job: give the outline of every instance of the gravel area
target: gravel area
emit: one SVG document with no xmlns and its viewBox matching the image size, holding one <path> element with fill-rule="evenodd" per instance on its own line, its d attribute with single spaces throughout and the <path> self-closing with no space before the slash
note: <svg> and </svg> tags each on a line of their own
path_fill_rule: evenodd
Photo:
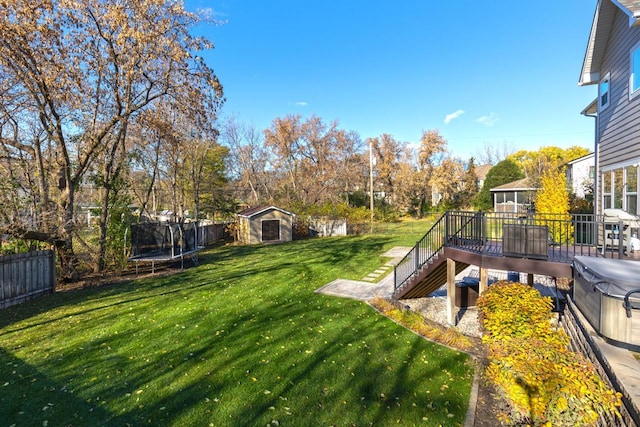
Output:
<svg viewBox="0 0 640 427">
<path fill-rule="evenodd" d="M 445 297 L 440 296 L 432 297 L 420 298 L 401 300 L 401 303 L 409 307 L 413 310 L 421 312 L 427 319 L 447 326 L 447 314 L 446 301 Z M 473 337 L 481 338 L 480 326 L 478 318 L 478 313 L 475 307 L 464 309 L 459 309 L 456 315 L 457 324 L 454 326 L 465 335 Z"/>
</svg>

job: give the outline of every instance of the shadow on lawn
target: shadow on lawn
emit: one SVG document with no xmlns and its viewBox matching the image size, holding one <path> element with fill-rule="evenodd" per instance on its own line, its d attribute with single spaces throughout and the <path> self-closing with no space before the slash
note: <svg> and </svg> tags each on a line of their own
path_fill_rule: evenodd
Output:
<svg viewBox="0 0 640 427">
<path fill-rule="evenodd" d="M 65 425 L 101 425 L 112 416 L 101 407 L 99 402 L 90 403 L 74 394 L 73 387 L 56 381 L 46 376 L 36 368 L 27 364 L 0 348 L 0 364 L 3 368 L 0 372 L 0 381 L 3 386 L 3 391 L 0 395 L 0 415 L 3 425 L 48 425 L 45 421 L 65 419 Z M 28 395 L 21 395 L 18 390 L 27 390 L 32 386 L 36 386 L 40 389 L 48 391 L 45 399 L 39 398 L 44 394 Z"/>
<path fill-rule="evenodd" d="M 289 405 L 296 421 L 304 425 L 316 424 L 319 412 L 327 413 L 339 424 L 391 419 L 413 409 L 403 400 L 401 409 L 395 398 L 425 384 L 425 375 L 412 375 L 411 361 L 418 361 L 424 343 L 416 337 L 404 356 L 405 361 L 386 362 L 378 356 L 395 353 L 397 326 L 388 320 L 370 321 L 379 314 L 357 301 L 335 299 L 315 294 L 301 286 L 298 290 L 283 287 L 272 290 L 256 288 L 260 305 L 231 305 L 227 299 L 222 315 L 210 310 L 193 316 L 202 326 L 197 334 L 191 329 L 166 330 L 174 324 L 165 321 L 164 329 L 142 331 L 133 323 L 116 335 L 91 337 L 78 346 L 69 347 L 62 360 L 51 361 L 63 384 L 55 381 L 0 348 L 0 361 L 3 367 L 15 366 L 20 382 L 35 379 L 37 386 L 52 390 L 49 403 L 3 392 L 0 413 L 19 424 L 41 425 L 48 413 L 72 425 L 115 425 L 152 423 L 163 425 L 191 420 L 203 423 L 208 419 L 231 426 L 264 424 L 271 421 L 272 409 Z M 243 286 L 245 277 L 260 273 L 276 278 L 278 273 L 310 276 L 320 266 L 347 265 L 382 253 L 391 240 L 383 237 L 337 238 L 293 242 L 276 246 L 229 246 L 206 252 L 201 258 L 202 265 L 173 276 L 153 277 L 105 287 L 58 294 L 9 309 L 0 322 L 7 333 L 39 326 L 82 314 L 91 314 L 94 323 L 115 321 L 128 303 L 142 310 L 140 302 L 168 296 L 163 304 L 207 287 L 209 294 L 199 294 L 197 301 L 208 301 L 214 305 L 217 291 L 233 291 L 233 286 Z M 106 401 L 116 401 L 139 391 L 145 407 L 124 403 L 116 404 L 124 411 L 114 415 L 98 404 L 81 400 L 98 395 Z M 106 383 L 92 382 L 90 373 L 73 382 L 73 374 L 96 363 L 104 364 L 102 371 L 121 376 Z M 137 340 L 140 333 L 146 333 L 143 352 L 132 359 L 129 352 L 105 353 L 105 346 L 120 349 Z M 447 353 L 423 371 L 427 377 L 435 377 L 455 359 L 466 356 Z M 435 407 L 444 407 L 445 403 L 465 406 L 469 397 L 450 394 L 446 390 L 439 396 L 430 396 Z M 373 342 L 375 360 L 344 349 L 361 344 L 363 337 Z M 11 323 L 69 305 L 53 318 L 43 316 L 12 330 Z M 329 318 L 344 325 L 346 315 L 348 327 L 320 334 L 313 328 L 330 327 Z M 12 383 L 15 379 L 4 369 L 0 381 Z M 271 377 L 268 395 L 260 379 Z M 22 422 L 20 411 L 33 417 L 33 422 Z M 246 355 L 264 351 L 263 361 Z M 296 321 L 301 327 L 277 328 Z M 289 347 L 294 341 L 308 343 L 298 348 Z M 24 383 L 20 390 L 29 390 L 29 383 Z M 42 410 L 52 401 L 56 402 L 50 409 Z M 363 398 L 359 401 L 352 399 L 354 393 Z M 348 401 L 352 406 L 345 409 L 343 401 Z M 165 353 L 162 349 L 162 343 L 169 344 Z"/>
</svg>

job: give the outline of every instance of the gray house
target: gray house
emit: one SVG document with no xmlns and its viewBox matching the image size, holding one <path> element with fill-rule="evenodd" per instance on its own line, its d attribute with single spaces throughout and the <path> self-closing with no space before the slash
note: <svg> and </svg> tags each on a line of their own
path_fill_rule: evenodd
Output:
<svg viewBox="0 0 640 427">
<path fill-rule="evenodd" d="M 638 166 L 640 162 L 640 2 L 627 0 L 598 0 L 579 81 L 579 85 L 597 85 L 598 91 L 597 98 L 582 111 L 584 115 L 595 118 L 595 146 L 594 151 L 595 161 L 594 202 L 596 213 L 601 214 L 608 208 L 622 209 L 630 213 L 636 214 L 640 212 L 638 201 Z"/>
</svg>

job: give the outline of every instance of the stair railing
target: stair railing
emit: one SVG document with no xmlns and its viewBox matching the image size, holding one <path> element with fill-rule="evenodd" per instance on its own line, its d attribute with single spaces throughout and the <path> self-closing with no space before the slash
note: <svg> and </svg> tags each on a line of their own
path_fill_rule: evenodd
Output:
<svg viewBox="0 0 640 427">
<path fill-rule="evenodd" d="M 407 254 L 394 268 L 394 292 L 398 291 L 407 283 L 409 279 L 419 271 L 422 266 L 434 258 L 442 249 L 443 240 L 446 233 L 448 212 L 445 212 Z"/>
<path fill-rule="evenodd" d="M 394 267 L 394 293 L 398 292 L 409 282 L 410 278 L 417 274 L 423 266 L 431 261 L 443 252 L 444 246 L 453 243 L 472 240 L 477 244 L 483 240 L 483 212 L 458 212 L 447 211 L 442 215 L 399 263 Z"/>
</svg>

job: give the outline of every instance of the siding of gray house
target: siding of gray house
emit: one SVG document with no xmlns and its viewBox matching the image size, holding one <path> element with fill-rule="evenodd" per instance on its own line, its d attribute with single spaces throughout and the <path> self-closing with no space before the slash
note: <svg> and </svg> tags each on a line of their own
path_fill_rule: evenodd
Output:
<svg viewBox="0 0 640 427">
<path fill-rule="evenodd" d="M 600 79 L 610 72 L 610 105 L 599 113 L 598 123 L 600 139 L 599 144 L 599 164 L 601 171 L 611 166 L 630 160 L 634 160 L 640 157 L 640 125 L 639 121 L 640 97 L 629 100 L 630 54 L 630 50 L 640 39 L 640 27 L 629 27 L 629 17 L 615 6 L 616 10 L 612 31 L 610 35 L 600 71 Z"/>
<path fill-rule="evenodd" d="M 640 212 L 638 196 L 638 165 L 640 161 L 640 96 L 635 96 L 630 100 L 631 51 L 640 40 L 640 3 L 629 0 L 598 0 L 579 84 L 600 86 L 603 80 L 609 77 L 609 105 L 603 109 L 599 104 L 600 94 L 597 90 L 598 98 L 582 112 L 588 116 L 596 115 L 596 180 L 595 197 L 596 213 L 603 213 L 605 208 L 621 208 L 633 214 Z"/>
</svg>

